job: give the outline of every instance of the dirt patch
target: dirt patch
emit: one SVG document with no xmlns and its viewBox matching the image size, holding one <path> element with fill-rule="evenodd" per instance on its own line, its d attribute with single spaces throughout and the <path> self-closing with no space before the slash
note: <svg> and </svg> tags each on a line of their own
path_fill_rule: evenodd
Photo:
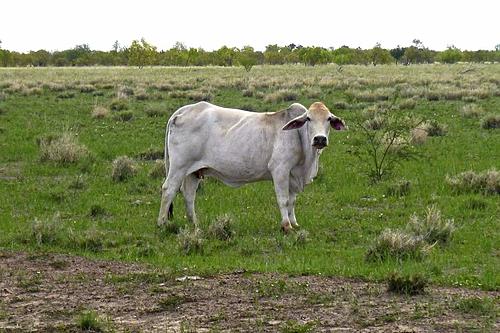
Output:
<svg viewBox="0 0 500 333">
<path fill-rule="evenodd" d="M 156 331 L 181 332 L 228 331 L 295 332 L 427 332 L 431 331 L 448 332 L 476 330 L 499 331 L 500 327 L 497 316 L 500 293 L 463 289 L 430 287 L 424 295 L 410 297 L 388 293 L 385 285 L 346 279 L 315 276 L 292 277 L 281 274 L 249 274 L 240 272 L 209 277 L 184 277 L 146 266 L 88 259 L 58 254 L 42 254 L 38 255 L 0 251 L 0 332 L 42 331 L 75 332 L 80 331 L 78 319 L 84 311 L 91 310 L 105 322 L 104 330 L 152 332 Z M 490 308 L 456 306 L 469 299 L 489 301 Z"/>
</svg>

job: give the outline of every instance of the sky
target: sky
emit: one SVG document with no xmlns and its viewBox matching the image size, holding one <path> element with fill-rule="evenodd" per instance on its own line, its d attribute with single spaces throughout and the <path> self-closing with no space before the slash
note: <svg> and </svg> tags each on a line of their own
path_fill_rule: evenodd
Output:
<svg viewBox="0 0 500 333">
<path fill-rule="evenodd" d="M 206 50 L 214 50 L 224 45 L 240 48 L 248 44 L 258 50 L 264 50 L 266 45 L 272 44 L 285 45 L 292 43 L 305 46 L 340 47 L 344 44 L 353 47 L 371 48 L 378 42 L 385 48 L 410 45 L 413 39 L 420 39 L 425 46 L 435 50 L 443 50 L 452 45 L 464 50 L 493 49 L 500 41 L 500 0 L 455 1 L 451 0 L 375 0 L 371 1 L 351 0 L 334 1 L 306 0 L 299 1 L 245 0 L 184 0 L 168 1 L 146 0 L 88 0 L 84 1 L 58 0 L 4 0 L 0 5 L 0 46 L 5 49 L 23 52 L 42 49 L 50 51 L 69 49 L 79 44 L 87 44 L 94 50 L 110 50 L 116 40 L 123 46 L 129 46 L 132 40 L 144 38 L 160 50 L 169 49 L 178 41 L 189 47 L 201 47 Z"/>
</svg>

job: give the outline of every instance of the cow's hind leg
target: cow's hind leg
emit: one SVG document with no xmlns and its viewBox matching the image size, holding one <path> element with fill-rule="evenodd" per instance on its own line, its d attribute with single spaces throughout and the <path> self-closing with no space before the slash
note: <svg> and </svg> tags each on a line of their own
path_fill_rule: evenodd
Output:
<svg viewBox="0 0 500 333">
<path fill-rule="evenodd" d="M 183 179 L 183 174 L 180 172 L 174 172 L 176 173 L 169 172 L 169 174 L 162 186 L 162 194 L 161 205 L 157 225 L 161 226 L 168 222 L 169 217 L 168 213 L 172 210 L 170 209 L 176 194 L 179 190 Z"/>
<path fill-rule="evenodd" d="M 196 192 L 199 184 L 201 180 L 193 173 L 185 177 L 182 184 L 181 189 L 183 195 L 185 200 L 187 218 L 197 227 L 197 220 L 195 210 L 195 202 Z"/>
</svg>

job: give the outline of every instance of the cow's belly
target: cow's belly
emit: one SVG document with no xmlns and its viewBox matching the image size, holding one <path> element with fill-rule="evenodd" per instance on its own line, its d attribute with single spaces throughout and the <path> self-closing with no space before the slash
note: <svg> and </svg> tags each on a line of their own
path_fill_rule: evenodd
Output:
<svg viewBox="0 0 500 333">
<path fill-rule="evenodd" d="M 240 161 L 224 161 L 225 163 L 220 163 L 223 161 L 212 161 L 206 160 L 204 161 L 200 161 L 196 163 L 190 168 L 189 173 L 194 173 L 201 177 L 207 176 L 209 177 L 213 177 L 221 181 L 230 186 L 237 187 L 248 183 L 272 179 L 271 174 L 266 165 L 253 165 L 251 166 Z"/>
</svg>

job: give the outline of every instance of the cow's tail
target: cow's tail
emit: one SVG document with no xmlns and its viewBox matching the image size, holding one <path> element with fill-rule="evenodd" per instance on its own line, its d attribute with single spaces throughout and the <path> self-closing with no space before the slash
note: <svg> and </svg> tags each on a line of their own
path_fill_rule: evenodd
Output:
<svg viewBox="0 0 500 333">
<path fill-rule="evenodd" d="M 168 136 L 170 124 L 170 120 L 167 124 L 166 132 L 165 137 L 164 159 L 165 169 L 165 179 L 167 179 L 169 170 L 169 161 L 168 142 Z M 168 218 L 171 219 L 173 218 L 173 201 L 168 208 Z"/>
</svg>

